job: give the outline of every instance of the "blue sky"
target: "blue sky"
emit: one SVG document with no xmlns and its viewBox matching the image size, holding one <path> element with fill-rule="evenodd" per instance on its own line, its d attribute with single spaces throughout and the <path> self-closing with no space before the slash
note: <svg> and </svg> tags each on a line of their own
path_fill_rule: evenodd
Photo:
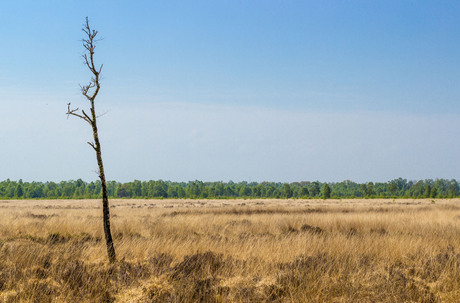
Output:
<svg viewBox="0 0 460 303">
<path fill-rule="evenodd" d="M 460 125 L 460 1 L 130 1 L 29 1 L 6 1 L 0 2 L 0 101 L 1 106 L 0 135 L 4 143 L 0 152 L 0 179 L 19 179 L 39 181 L 77 179 L 93 180 L 97 178 L 95 158 L 87 143 L 92 133 L 82 121 L 67 119 L 64 113 L 68 102 L 84 108 L 78 85 L 87 82 L 89 74 L 82 63 L 81 28 L 86 15 L 103 38 L 96 50 L 96 61 L 104 64 L 102 90 L 96 105 L 99 112 L 108 112 L 99 121 L 108 178 L 121 181 L 159 179 L 178 181 L 199 180 L 296 181 L 305 180 L 338 181 L 349 179 L 357 181 L 385 181 L 399 177 L 411 179 L 440 178 L 459 178 L 460 160 L 458 133 Z"/>
</svg>

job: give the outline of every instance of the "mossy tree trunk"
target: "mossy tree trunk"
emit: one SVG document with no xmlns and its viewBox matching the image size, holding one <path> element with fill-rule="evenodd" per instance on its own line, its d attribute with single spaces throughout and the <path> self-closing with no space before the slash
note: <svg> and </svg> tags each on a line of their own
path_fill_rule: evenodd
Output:
<svg viewBox="0 0 460 303">
<path fill-rule="evenodd" d="M 70 108 L 71 103 L 68 103 L 68 108 L 67 115 L 70 115 L 78 117 L 89 123 L 92 128 L 94 142 L 87 142 L 95 150 L 99 171 L 99 177 L 101 181 L 103 220 L 103 225 L 107 249 L 110 264 L 116 261 L 116 254 L 111 233 L 110 222 L 109 204 L 107 190 L 105 175 L 102 158 L 100 140 L 99 140 L 97 124 L 97 117 L 95 109 L 95 101 L 100 89 L 100 75 L 103 64 L 97 70 L 94 61 L 94 54 L 96 38 L 98 32 L 90 29 L 90 28 L 87 16 L 85 25 L 82 31 L 85 33 L 85 37 L 82 41 L 86 52 L 83 56 L 85 64 L 90 70 L 93 75 L 88 85 L 81 86 L 82 95 L 90 102 L 90 116 L 83 110 L 80 112 L 79 108 L 73 109 Z"/>
</svg>

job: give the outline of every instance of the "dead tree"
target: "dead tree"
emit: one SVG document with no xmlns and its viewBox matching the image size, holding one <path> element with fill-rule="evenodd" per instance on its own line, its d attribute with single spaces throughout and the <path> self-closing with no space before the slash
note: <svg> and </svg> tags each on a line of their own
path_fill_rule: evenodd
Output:
<svg viewBox="0 0 460 303">
<path fill-rule="evenodd" d="M 87 85 L 80 85 L 82 94 L 90 103 L 90 113 L 88 114 L 83 110 L 78 109 L 80 108 L 71 109 L 71 103 L 68 103 L 67 116 L 74 116 L 84 120 L 92 127 L 94 142 L 87 142 L 94 150 L 96 153 L 97 161 L 99 169 L 99 177 L 101 181 L 102 193 L 103 224 L 109 261 L 111 263 L 116 262 L 116 257 L 110 226 L 110 221 L 109 206 L 106 182 L 101 152 L 101 147 L 98 134 L 97 121 L 98 116 L 96 115 L 95 106 L 95 101 L 100 89 L 100 75 L 102 68 L 102 64 L 97 68 L 94 62 L 94 53 L 97 41 L 96 37 L 99 31 L 91 30 L 88 20 L 86 16 L 86 22 L 82 30 L 85 34 L 82 43 L 85 50 L 83 57 L 85 65 L 88 67 L 92 74 L 91 79 Z"/>
</svg>

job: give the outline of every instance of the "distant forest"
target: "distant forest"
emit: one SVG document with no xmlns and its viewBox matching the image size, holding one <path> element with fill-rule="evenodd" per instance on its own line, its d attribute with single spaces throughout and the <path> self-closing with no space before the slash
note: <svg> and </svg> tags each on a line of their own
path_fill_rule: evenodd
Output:
<svg viewBox="0 0 460 303">
<path fill-rule="evenodd" d="M 116 198 L 220 198 L 320 198 L 328 199 L 333 198 L 452 198 L 460 196 L 459 183 L 455 180 L 438 179 L 434 180 L 406 181 L 408 180 L 400 178 L 384 183 L 356 183 L 348 180 L 335 183 L 310 182 L 306 181 L 289 183 L 263 182 L 212 182 L 192 181 L 188 182 L 154 181 L 142 181 L 136 180 L 132 182 L 124 183 L 113 181 L 107 183 L 109 197 Z M 60 182 L 35 182 L 11 181 L 10 179 L 0 182 L 0 199 L 68 199 L 101 198 L 101 185 L 99 181 L 85 182 L 80 179 Z"/>
</svg>

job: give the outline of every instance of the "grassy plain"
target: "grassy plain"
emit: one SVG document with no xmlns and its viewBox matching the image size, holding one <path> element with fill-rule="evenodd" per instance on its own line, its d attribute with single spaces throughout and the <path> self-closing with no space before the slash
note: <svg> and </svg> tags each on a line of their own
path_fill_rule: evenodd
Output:
<svg viewBox="0 0 460 303">
<path fill-rule="evenodd" d="M 100 200 L 66 200 L 0 201 L 0 302 L 365 302 L 460 302 L 460 200 L 353 200 L 111 200 L 112 229 L 119 261 L 111 266 L 107 261 L 103 238 Z"/>
</svg>

